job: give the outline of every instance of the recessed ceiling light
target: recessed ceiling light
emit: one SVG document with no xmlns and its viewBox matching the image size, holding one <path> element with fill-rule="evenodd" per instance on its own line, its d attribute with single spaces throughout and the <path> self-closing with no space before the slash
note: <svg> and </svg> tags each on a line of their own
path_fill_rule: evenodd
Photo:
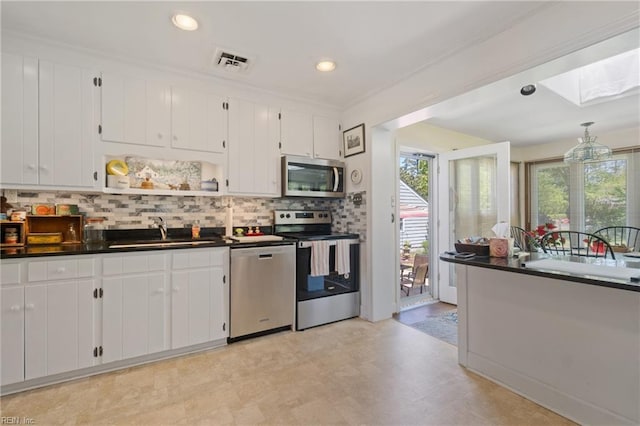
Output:
<svg viewBox="0 0 640 426">
<path fill-rule="evenodd" d="M 328 60 L 324 60 L 319 62 L 316 64 L 316 69 L 319 71 L 324 72 L 328 72 L 333 71 L 336 67 L 336 66 L 335 62 Z"/>
<path fill-rule="evenodd" d="M 536 92 L 536 88 L 535 84 L 529 84 L 524 86 L 523 86 L 520 91 L 520 93 L 524 96 L 528 96 Z"/>
<path fill-rule="evenodd" d="M 198 27 L 198 22 L 192 17 L 188 15 L 184 14 L 174 14 L 172 17 L 172 21 L 175 26 L 183 30 L 190 31 L 195 31 Z"/>
</svg>

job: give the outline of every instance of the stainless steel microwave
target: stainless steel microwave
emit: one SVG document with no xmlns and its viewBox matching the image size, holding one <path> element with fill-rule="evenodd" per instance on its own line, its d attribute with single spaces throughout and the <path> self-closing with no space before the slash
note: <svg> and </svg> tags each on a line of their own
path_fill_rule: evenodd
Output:
<svg viewBox="0 0 640 426">
<path fill-rule="evenodd" d="M 282 156 L 282 196 L 310 197 L 345 198 L 345 166 L 343 162 L 334 160 L 314 159 L 296 156 Z"/>
</svg>

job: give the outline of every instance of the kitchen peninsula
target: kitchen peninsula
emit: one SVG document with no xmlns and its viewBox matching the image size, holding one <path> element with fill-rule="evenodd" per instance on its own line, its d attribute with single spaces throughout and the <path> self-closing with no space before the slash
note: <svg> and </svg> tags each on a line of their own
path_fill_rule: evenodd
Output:
<svg viewBox="0 0 640 426">
<path fill-rule="evenodd" d="M 507 387 L 536 402 L 582 424 L 640 424 L 640 295 L 640 283 L 632 279 L 602 277 L 559 272 L 535 268 L 536 261 L 548 259 L 546 255 L 535 253 L 521 258 L 499 258 L 481 257 L 461 259 L 443 253 L 439 259 L 454 264 L 457 285 L 459 326 L 458 335 L 459 364 Z M 612 271 L 630 270 L 624 262 L 598 259 L 598 265 L 607 270 L 613 265 Z M 580 266 L 586 273 L 588 265 L 584 264 Z M 580 262 L 574 258 L 567 261 Z"/>
</svg>

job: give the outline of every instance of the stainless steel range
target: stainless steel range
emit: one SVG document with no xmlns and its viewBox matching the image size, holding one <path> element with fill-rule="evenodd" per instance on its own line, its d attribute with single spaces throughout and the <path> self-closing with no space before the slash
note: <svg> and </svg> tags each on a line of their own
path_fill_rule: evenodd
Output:
<svg viewBox="0 0 640 426">
<path fill-rule="evenodd" d="M 296 247 L 296 329 L 300 330 L 340 320 L 360 316 L 360 287 L 359 234 L 344 234 L 332 233 L 331 228 L 332 219 L 330 211 L 275 210 L 274 215 L 274 234 L 297 240 Z M 312 262 L 316 265 L 324 262 L 325 268 L 312 268 Z"/>
</svg>

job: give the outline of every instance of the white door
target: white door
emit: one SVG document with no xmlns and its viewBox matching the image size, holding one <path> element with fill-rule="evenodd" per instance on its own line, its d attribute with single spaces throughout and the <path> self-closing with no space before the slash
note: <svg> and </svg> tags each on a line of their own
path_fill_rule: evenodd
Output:
<svg viewBox="0 0 640 426">
<path fill-rule="evenodd" d="M 164 301 L 166 292 L 165 275 L 161 273 L 142 276 L 123 277 L 122 300 L 123 307 L 122 312 L 123 317 L 122 324 L 122 355 L 124 359 L 156 352 L 167 349 L 164 339 L 165 309 Z"/>
<path fill-rule="evenodd" d="M 277 145 L 278 141 L 279 125 L 276 112 L 270 107 L 239 99 L 231 98 L 229 104 L 229 140 L 228 157 L 229 193 L 236 194 L 279 195 L 277 173 L 279 165 L 279 153 Z"/>
<path fill-rule="evenodd" d="M 173 349 L 205 342 L 211 340 L 212 278 L 211 268 L 194 270 L 172 272 L 172 345 Z"/>
<path fill-rule="evenodd" d="M 43 185 L 54 185 L 91 187 L 95 185 L 93 161 L 93 142 L 96 129 L 93 117 L 94 89 L 92 78 L 96 73 L 76 67 L 41 60 L 39 70 L 39 183 Z"/>
<path fill-rule="evenodd" d="M 24 289 L 21 287 L 10 287 L 1 289 L 1 313 L 0 317 L 1 321 L 1 369 L 1 378 L 0 383 L 3 385 L 19 382 L 24 380 Z M 2 268 L 7 268 L 4 264 Z"/>
<path fill-rule="evenodd" d="M 332 118 L 317 116 L 313 116 L 313 135 L 314 157 L 326 159 L 341 160 L 340 126 L 338 120 Z"/>
<path fill-rule="evenodd" d="M 211 268 L 212 279 L 211 284 L 211 299 L 212 303 L 211 314 L 211 325 L 212 329 L 211 340 L 216 340 L 225 338 L 229 336 L 228 317 L 228 305 L 229 297 L 228 288 L 226 284 L 225 272 L 223 267 L 218 267 Z"/>
<path fill-rule="evenodd" d="M 462 238 L 474 236 L 493 237 L 491 229 L 498 222 L 510 222 L 510 142 L 503 142 L 443 153 L 439 155 L 438 194 L 438 219 L 439 223 L 438 234 L 439 252 L 454 249 L 454 242 Z M 439 299 L 448 303 L 457 304 L 456 285 L 453 264 L 439 261 Z"/>
<path fill-rule="evenodd" d="M 38 59 L 2 53 L 1 76 L 2 98 L 0 172 L 0 182 L 4 184 L 38 184 Z"/>
<path fill-rule="evenodd" d="M 223 106 L 225 98 L 209 93 L 172 87 L 172 134 L 171 146 L 175 148 L 209 152 L 224 152 L 224 143 L 227 133 L 227 114 Z"/>
<path fill-rule="evenodd" d="M 119 76 L 118 74 L 102 73 L 102 140 L 147 145 L 147 126 L 146 117 L 147 92 L 145 80 Z M 158 141 L 154 141 L 154 146 Z"/>
<path fill-rule="evenodd" d="M 281 143 L 280 152 L 284 155 L 295 155 L 309 157 L 313 157 L 313 123 L 311 115 L 303 112 L 288 110 L 281 110 Z"/>
<path fill-rule="evenodd" d="M 119 360 L 161 351 L 167 349 L 165 327 L 166 307 L 165 300 L 166 294 L 165 275 L 160 273 L 145 275 L 103 278 L 104 295 L 103 300 L 103 363 Z"/>
<path fill-rule="evenodd" d="M 94 362 L 92 357 L 93 341 L 93 304 L 92 291 L 94 287 L 94 280 L 72 280 L 74 281 L 56 282 L 43 285 L 27 286 L 25 290 L 25 379 L 31 379 L 91 366 Z"/>
</svg>

